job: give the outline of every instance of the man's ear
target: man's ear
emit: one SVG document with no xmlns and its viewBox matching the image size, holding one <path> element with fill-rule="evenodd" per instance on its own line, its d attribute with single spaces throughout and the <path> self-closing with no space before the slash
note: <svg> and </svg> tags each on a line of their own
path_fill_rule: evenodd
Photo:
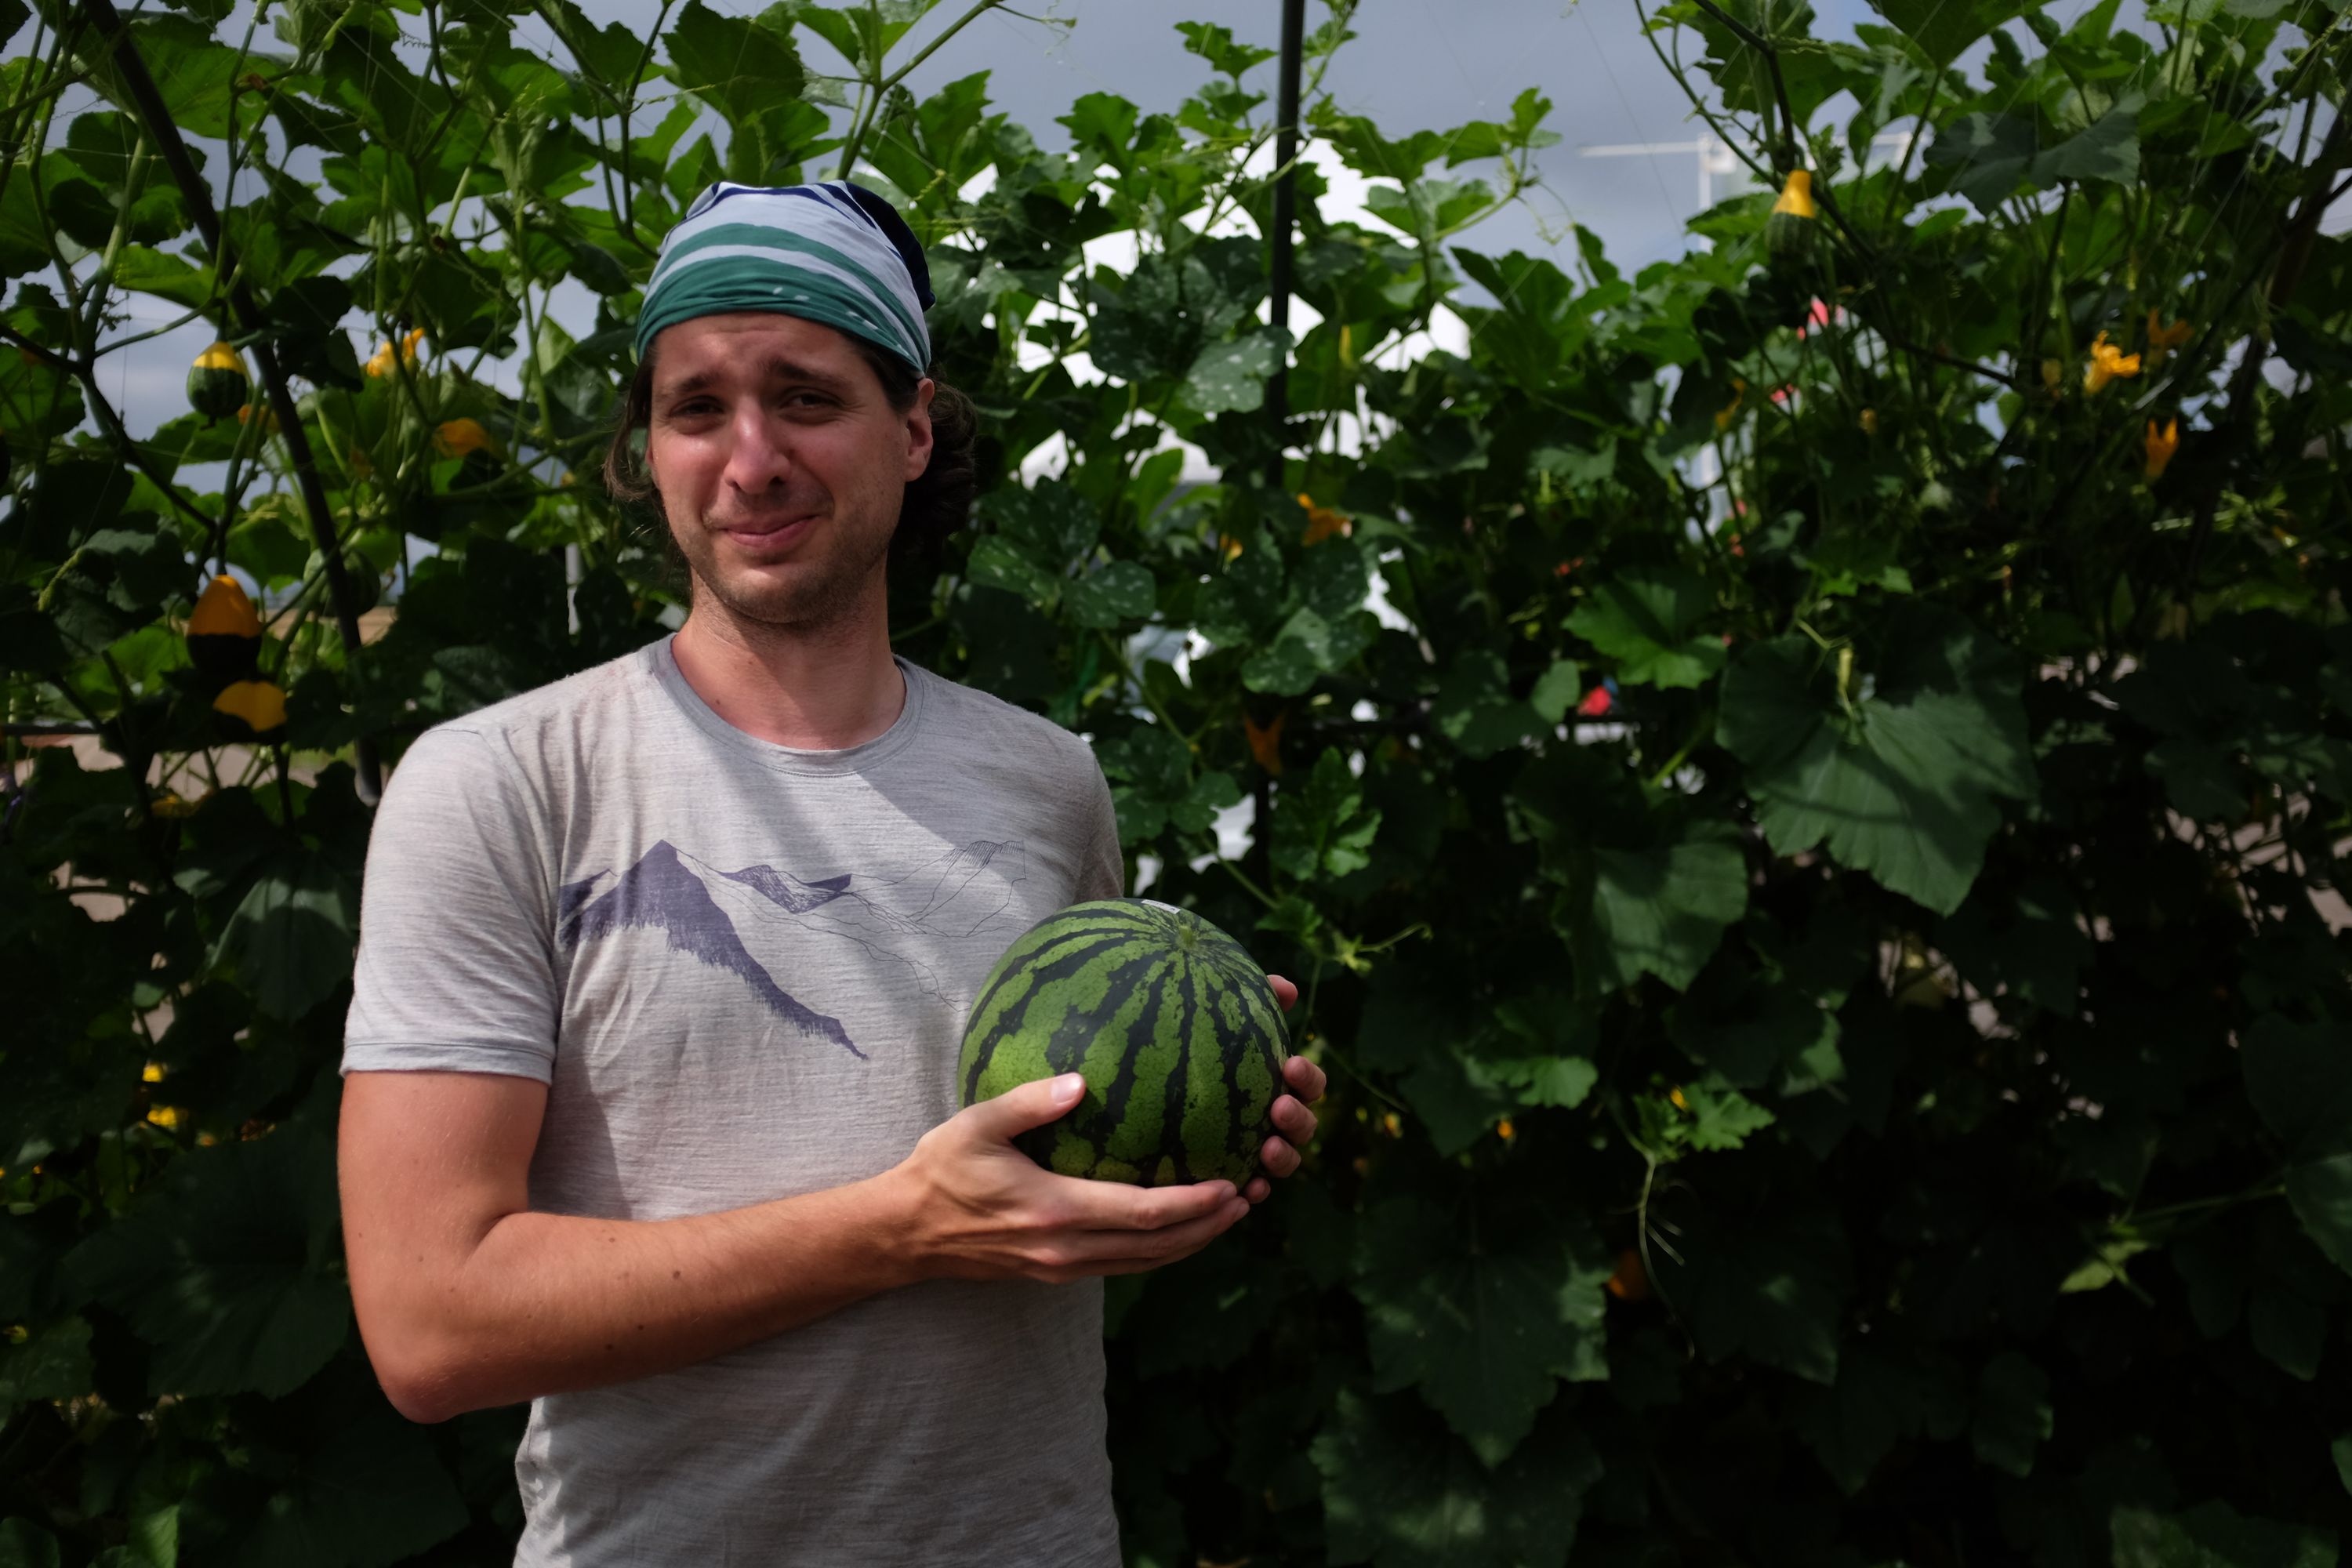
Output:
<svg viewBox="0 0 2352 1568">
<path fill-rule="evenodd" d="M 908 440 L 907 462 L 903 481 L 911 483 L 919 479 L 928 468 L 934 446 L 934 436 L 929 411 L 936 387 L 935 382 L 927 376 L 919 382 L 914 399 L 905 416 Z"/>
</svg>

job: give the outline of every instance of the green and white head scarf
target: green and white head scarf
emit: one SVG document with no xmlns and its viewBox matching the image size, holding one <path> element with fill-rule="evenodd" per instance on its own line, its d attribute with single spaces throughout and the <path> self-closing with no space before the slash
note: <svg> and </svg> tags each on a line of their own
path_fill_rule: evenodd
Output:
<svg viewBox="0 0 2352 1568">
<path fill-rule="evenodd" d="M 636 328 L 635 347 L 641 360 L 660 331 L 684 321 L 720 313 L 765 310 L 814 321 L 869 342 L 906 363 L 919 377 L 929 373 L 930 344 L 923 312 L 932 300 L 923 253 L 903 220 L 883 197 L 845 181 L 785 187 L 758 187 L 723 182 L 706 189 L 663 242 Z"/>
</svg>

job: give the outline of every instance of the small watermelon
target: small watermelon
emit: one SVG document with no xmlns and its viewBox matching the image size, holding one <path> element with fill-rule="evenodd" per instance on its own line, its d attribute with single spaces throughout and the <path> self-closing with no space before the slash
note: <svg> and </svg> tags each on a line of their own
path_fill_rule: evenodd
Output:
<svg viewBox="0 0 2352 1568">
<path fill-rule="evenodd" d="M 235 416 L 249 400 L 251 382 L 239 353 L 226 342 L 215 342 L 194 360 L 186 380 L 186 393 L 191 407 L 211 422 Z"/>
<path fill-rule="evenodd" d="M 1083 1074 L 1087 1090 L 1066 1116 L 1021 1136 L 1015 1142 L 1043 1167 L 1065 1175 L 1156 1186 L 1223 1178 L 1241 1186 L 1255 1173 L 1286 1050 L 1279 1005 L 1265 975 L 1236 942 L 1199 916 L 1150 900 L 1120 899 L 1076 904 L 1035 925 L 1013 943 L 982 984 L 963 1040 L 958 1079 L 966 1107 L 1025 1083 L 1073 1071 Z"/>
</svg>

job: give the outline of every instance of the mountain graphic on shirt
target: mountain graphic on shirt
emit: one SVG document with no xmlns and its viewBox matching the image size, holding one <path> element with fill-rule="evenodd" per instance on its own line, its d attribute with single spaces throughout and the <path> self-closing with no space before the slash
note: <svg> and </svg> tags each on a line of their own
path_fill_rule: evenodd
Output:
<svg viewBox="0 0 2352 1568">
<path fill-rule="evenodd" d="M 559 943 L 566 952 L 625 929 L 660 930 L 673 951 L 738 976 L 774 1017 L 804 1037 L 828 1042 L 866 1060 L 840 1021 L 790 994 L 755 954 L 792 951 L 824 963 L 824 944 L 845 943 L 860 949 L 867 973 L 879 973 L 944 1003 L 950 1000 L 935 970 L 901 946 L 909 938 L 977 936 L 1004 928 L 1011 941 L 1015 885 L 1026 877 L 1023 843 L 977 840 L 949 849 L 909 872 L 862 883 L 850 872 L 811 879 L 763 864 L 726 871 L 664 840 L 657 841 L 624 872 L 599 871 L 559 889 Z"/>
</svg>

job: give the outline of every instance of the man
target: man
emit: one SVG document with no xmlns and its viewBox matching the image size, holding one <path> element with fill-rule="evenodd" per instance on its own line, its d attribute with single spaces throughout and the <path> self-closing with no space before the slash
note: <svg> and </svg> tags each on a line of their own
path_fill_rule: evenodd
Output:
<svg viewBox="0 0 2352 1568">
<path fill-rule="evenodd" d="M 612 468 L 619 489 L 646 481 L 691 574 L 692 612 L 674 638 L 431 731 L 412 747 L 381 806 L 371 847 L 341 1109 L 341 1192 L 353 1300 L 366 1348 L 394 1405 L 417 1421 L 531 1399 L 517 1473 L 528 1521 L 517 1562 L 537 1565 L 1113 1564 L 1118 1557 L 1103 1440 L 1100 1276 L 1144 1270 L 1198 1251 L 1265 1195 L 1264 1179 L 1148 1190 L 1052 1176 L 1009 1142 L 1075 1103 L 1074 1075 L 958 1111 L 954 1075 L 961 1028 L 981 979 L 1019 932 L 1068 902 L 1118 894 L 1123 873 L 1108 793 L 1085 743 L 1043 720 L 893 658 L 886 622 L 886 567 L 895 531 L 959 517 L 969 489 L 969 408 L 928 380 L 927 268 L 905 224 L 871 193 L 835 184 L 776 191 L 715 186 L 667 238 L 644 301 L 640 356 Z M 1296 1170 L 1323 1075 L 1293 1058 L 1262 1163 L 1277 1176 Z"/>
</svg>

